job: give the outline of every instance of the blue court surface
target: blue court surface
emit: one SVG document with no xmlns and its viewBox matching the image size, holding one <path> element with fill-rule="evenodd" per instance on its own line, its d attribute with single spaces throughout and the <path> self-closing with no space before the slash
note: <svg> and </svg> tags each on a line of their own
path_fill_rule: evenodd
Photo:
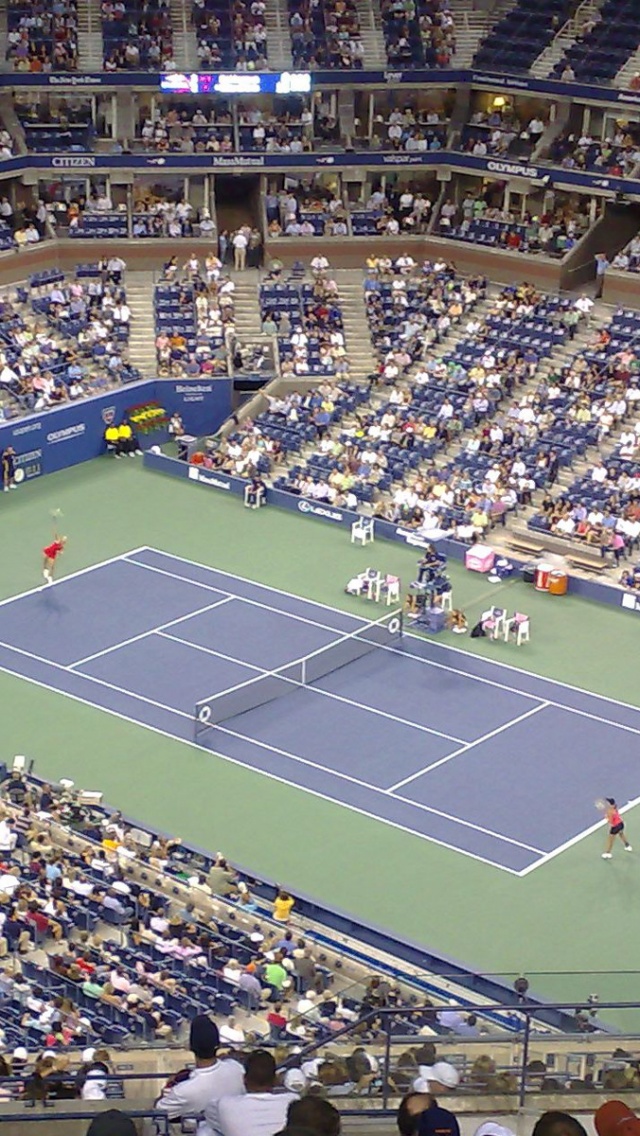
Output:
<svg viewBox="0 0 640 1136">
<path fill-rule="evenodd" d="M 393 646 L 383 646 L 304 687 L 202 732 L 197 743 L 231 761 L 519 875 L 528 874 L 595 828 L 594 799 L 612 792 L 629 807 L 640 795 L 640 709 L 488 661 L 438 642 L 407 634 Z M 0 604 L 0 669 L 194 745 L 196 702 L 251 680 L 332 643 L 368 622 L 352 615 L 146 546 Z"/>
</svg>

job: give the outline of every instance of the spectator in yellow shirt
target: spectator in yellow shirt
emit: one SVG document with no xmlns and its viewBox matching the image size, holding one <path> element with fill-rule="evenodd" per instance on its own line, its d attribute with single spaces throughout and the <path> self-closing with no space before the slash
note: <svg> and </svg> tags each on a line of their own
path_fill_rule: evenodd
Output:
<svg viewBox="0 0 640 1136">
<path fill-rule="evenodd" d="M 114 453 L 116 457 L 121 456 L 121 453 L 119 443 L 119 429 L 114 423 L 105 429 L 104 436 L 108 452 Z"/>
<path fill-rule="evenodd" d="M 129 422 L 125 420 L 118 428 L 118 433 L 120 453 L 128 453 L 132 457 L 141 452 L 137 438 Z"/>
<path fill-rule="evenodd" d="M 276 921 L 283 922 L 288 922 L 290 914 L 295 902 L 289 894 L 282 890 L 280 890 L 275 898 L 273 906 L 273 917 Z"/>
</svg>

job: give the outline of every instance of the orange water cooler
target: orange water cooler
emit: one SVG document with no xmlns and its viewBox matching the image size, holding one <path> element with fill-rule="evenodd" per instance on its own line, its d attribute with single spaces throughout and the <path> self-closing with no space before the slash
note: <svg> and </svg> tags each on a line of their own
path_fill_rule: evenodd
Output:
<svg viewBox="0 0 640 1136">
<path fill-rule="evenodd" d="M 549 574 L 548 590 L 551 595 L 566 595 L 568 587 L 568 577 L 566 572 L 559 570 L 552 570 Z"/>
</svg>

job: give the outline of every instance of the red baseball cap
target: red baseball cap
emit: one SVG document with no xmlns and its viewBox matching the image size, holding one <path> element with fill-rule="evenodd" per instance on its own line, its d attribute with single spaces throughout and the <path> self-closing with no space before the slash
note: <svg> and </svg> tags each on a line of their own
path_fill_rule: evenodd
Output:
<svg viewBox="0 0 640 1136">
<path fill-rule="evenodd" d="M 605 1102 L 595 1113 L 594 1122 L 598 1136 L 640 1136 L 640 1119 L 624 1102 L 617 1100 Z"/>
</svg>

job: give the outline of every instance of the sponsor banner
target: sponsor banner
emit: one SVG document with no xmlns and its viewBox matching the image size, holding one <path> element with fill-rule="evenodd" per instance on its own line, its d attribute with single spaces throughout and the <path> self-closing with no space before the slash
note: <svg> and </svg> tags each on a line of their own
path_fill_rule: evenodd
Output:
<svg viewBox="0 0 640 1136">
<path fill-rule="evenodd" d="M 231 379 L 226 379 L 201 381 L 151 380 L 127 385 L 102 395 L 0 425 L 0 452 L 9 444 L 16 450 L 16 465 L 24 470 L 25 479 L 54 472 L 99 456 L 106 451 L 104 432 L 107 425 L 120 422 L 127 411 L 134 405 L 157 400 L 169 414 L 180 412 L 186 432 L 198 435 L 214 432 L 231 413 Z M 140 437 L 143 447 L 165 440 L 168 435 L 165 431 Z"/>
<path fill-rule="evenodd" d="M 207 471 L 161 454 L 156 454 L 146 451 L 143 461 L 146 468 L 208 486 L 222 492 L 242 497 L 247 484 L 245 480 L 214 471 Z M 294 513 L 347 529 L 360 515 L 325 504 L 310 501 L 280 490 L 267 488 L 267 505 L 287 509 Z M 437 543 L 438 550 L 450 559 L 463 562 L 468 545 L 449 539 L 427 542 L 414 531 L 405 529 L 391 522 L 375 519 L 374 528 L 376 539 L 399 542 L 417 549 L 416 557 L 427 543 Z M 622 593 L 618 587 L 572 576 L 570 580 L 570 592 L 598 602 L 626 608 L 635 612 L 640 610 L 640 598 L 632 594 Z M 510 556 L 518 571 L 523 566 L 524 562 Z"/>
<path fill-rule="evenodd" d="M 394 152 L 337 154 L 191 155 L 148 156 L 144 155 L 29 155 L 0 164 L 0 173 L 57 170 L 137 170 L 147 168 L 212 171 L 216 168 L 241 172 L 251 170 L 311 170 L 329 166 L 336 170 L 358 167 L 369 169 L 415 167 L 470 172 L 500 180 L 519 178 L 534 181 L 549 179 L 549 184 L 612 196 L 618 193 L 640 198 L 640 181 L 629 178 L 609 177 L 565 169 L 550 165 L 533 165 L 515 160 L 476 157 L 461 152 L 440 150 L 435 152 L 412 154 Z"/>
<path fill-rule="evenodd" d="M 156 380 L 155 397 L 170 415 L 176 412 L 180 414 L 186 433 L 196 436 L 200 436 L 215 432 L 231 413 L 232 381 L 229 377 L 219 378 L 186 380 Z"/>
<path fill-rule="evenodd" d="M 442 88 L 466 85 L 526 93 L 531 92 L 552 98 L 595 103 L 602 105 L 640 105 L 640 93 L 581 83 L 567 83 L 557 79 L 539 79 L 527 74 L 496 73 L 479 69 L 431 69 L 399 70 L 389 69 L 383 70 L 336 71 L 266 73 L 207 73 L 163 75 L 159 73 L 139 72 L 77 74 L 54 74 L 8 73 L 0 76 L 0 87 L 15 88 L 19 87 L 68 89 L 97 88 L 149 88 L 157 90 L 187 89 L 195 94 L 220 87 L 230 97 L 243 97 L 248 93 L 268 92 L 285 93 L 325 87 L 329 88 L 385 86 L 427 86 Z"/>
</svg>

